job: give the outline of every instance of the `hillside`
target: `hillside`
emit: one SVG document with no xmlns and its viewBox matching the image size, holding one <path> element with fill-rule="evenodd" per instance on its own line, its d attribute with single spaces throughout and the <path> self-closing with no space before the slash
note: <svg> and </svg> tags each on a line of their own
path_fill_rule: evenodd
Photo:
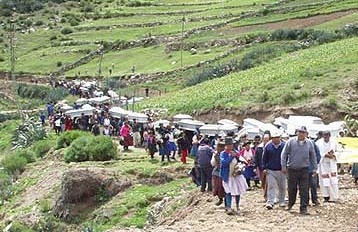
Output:
<svg viewBox="0 0 358 232">
<path fill-rule="evenodd" d="M 179 2 L 163 1 L 82 1 L 78 4 L 71 1 L 44 1 L 31 7 L 31 3 L 20 5 L 14 13 L 9 7 L 11 0 L 2 3 L 9 8 L 2 12 L 0 34 L 4 35 L 0 43 L 0 70 L 9 72 L 9 37 L 15 36 L 16 73 L 29 75 L 25 80 L 31 79 L 31 75 L 40 75 L 39 80 L 45 83 L 49 80 L 48 75 L 59 78 L 101 78 L 105 82 L 109 80 L 118 80 L 122 88 L 116 90 L 121 94 L 132 95 L 135 90 L 140 95 L 144 94 L 143 89 L 149 87 L 153 96 L 163 93 L 172 92 L 197 84 L 203 81 L 233 73 L 230 77 L 235 82 L 253 74 L 240 73 L 243 70 L 263 65 L 260 70 L 264 72 L 262 67 L 274 66 L 279 59 L 287 59 L 287 54 L 304 49 L 309 50 L 321 44 L 357 35 L 356 26 L 349 30 L 343 29 L 345 25 L 357 22 L 358 3 L 350 0 L 330 1 L 261 0 L 255 1 L 183 1 Z M 271 106 L 294 107 L 299 103 L 313 103 L 328 112 L 330 104 L 343 113 L 333 116 L 338 118 L 356 108 L 353 103 L 357 100 L 354 90 L 347 102 L 344 94 L 334 94 L 336 87 L 342 92 L 353 80 L 356 60 L 353 59 L 342 67 L 340 63 L 331 62 L 329 70 L 306 70 L 305 77 L 316 76 L 317 82 L 327 78 L 325 86 L 320 89 L 309 89 L 313 82 L 301 89 L 293 74 L 285 81 L 292 81 L 291 88 L 280 88 L 287 91 L 283 100 L 282 91 L 278 91 L 274 101 L 266 96 L 270 86 L 262 86 L 263 90 L 261 94 L 247 94 L 234 87 L 235 93 L 222 100 L 218 94 L 212 95 L 220 98 L 206 106 L 196 103 L 184 108 L 179 100 L 178 104 L 166 103 L 162 107 L 168 107 L 172 113 L 182 110 L 193 112 L 228 107 L 247 107 L 249 102 L 255 102 L 255 107 L 260 107 L 253 114 L 261 113 L 263 104 L 266 110 L 272 110 Z M 277 30 L 286 30 L 288 37 L 273 37 Z M 289 33 L 297 33 L 297 30 L 305 30 L 306 36 L 290 37 Z M 334 77 L 343 74 L 344 81 L 340 82 Z M 255 92 L 249 85 L 244 87 L 251 93 Z M 196 98 L 196 94 L 188 96 L 191 100 Z M 171 100 L 179 95 L 168 95 Z M 352 48 L 358 41 L 352 39 Z M 10 34 L 12 24 L 15 32 Z M 24 79 L 22 74 L 17 80 Z M 302 59 L 302 65 L 308 64 Z M 256 73 L 263 79 L 262 73 Z M 351 88 L 356 89 L 354 82 Z M 256 57 L 255 53 L 263 54 Z M 301 82 L 306 80 L 301 76 Z M 196 85 L 195 89 L 202 88 Z M 342 37 L 342 33 L 348 33 Z"/>
<path fill-rule="evenodd" d="M 76 131 L 58 135 L 46 125 L 34 133 L 21 137 L 38 137 L 21 149 L 14 149 L 13 143 L 21 139 L 16 130 L 22 122 L 18 109 L 34 111 L 30 115 L 36 119 L 48 102 L 65 100 L 72 105 L 78 98 L 64 88 L 53 88 L 49 82 L 65 80 L 98 80 L 102 89 L 111 88 L 120 95 L 144 97 L 146 87 L 150 96 L 132 107 L 137 111 L 149 108 L 167 109 L 166 119 L 177 113 L 186 113 L 208 123 L 227 118 L 238 122 L 249 117 L 271 122 L 275 117 L 295 114 L 320 116 L 325 122 L 342 120 L 349 114 L 353 127 L 357 126 L 358 110 L 358 2 L 354 0 L 85 0 L 78 1 L 64 0 L 0 0 L 0 230 L 8 232 L 50 232 L 181 231 L 266 231 L 268 227 L 273 231 L 355 231 L 357 223 L 357 187 L 348 174 L 339 175 L 341 198 L 337 204 L 325 203 L 318 207 L 309 207 L 310 217 L 299 217 L 296 212 L 291 214 L 276 208 L 270 212 L 265 209 L 260 189 L 255 188 L 244 195 L 242 201 L 242 214 L 238 216 L 226 216 L 223 207 L 214 206 L 215 197 L 201 193 L 187 176 L 194 162 L 192 157 L 188 158 L 188 164 L 182 164 L 179 159 L 162 163 L 158 154 L 151 160 L 146 150 L 131 147 L 129 151 L 122 151 L 118 136 L 107 138 Z M 11 43 L 13 41 L 14 75 L 11 80 Z"/>
</svg>

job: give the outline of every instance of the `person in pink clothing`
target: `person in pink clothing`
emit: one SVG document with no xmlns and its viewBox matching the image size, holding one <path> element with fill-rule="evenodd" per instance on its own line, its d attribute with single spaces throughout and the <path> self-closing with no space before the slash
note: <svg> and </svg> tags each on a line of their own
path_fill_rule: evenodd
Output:
<svg viewBox="0 0 358 232">
<path fill-rule="evenodd" d="M 130 146 L 133 146 L 133 139 L 131 134 L 132 130 L 130 126 L 128 121 L 125 121 L 120 131 L 120 134 L 122 138 L 123 144 L 122 143 L 123 147 L 124 150 L 128 150 L 129 145 Z"/>
<path fill-rule="evenodd" d="M 246 180 L 248 186 L 250 191 L 251 186 L 250 185 L 250 180 L 254 178 L 256 175 L 254 171 L 254 158 L 255 150 L 250 147 L 251 143 L 251 142 L 248 141 L 243 144 L 243 148 L 240 150 L 239 155 L 243 157 L 247 162 L 247 164 L 246 166 L 243 174 Z"/>
</svg>

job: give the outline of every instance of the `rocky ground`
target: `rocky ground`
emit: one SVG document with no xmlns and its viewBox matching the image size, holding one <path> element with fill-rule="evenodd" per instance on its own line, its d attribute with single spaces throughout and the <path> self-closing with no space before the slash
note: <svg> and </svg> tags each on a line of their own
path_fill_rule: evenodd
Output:
<svg viewBox="0 0 358 232">
<path fill-rule="evenodd" d="M 225 214 L 223 206 L 215 206 L 216 199 L 206 193 L 201 193 L 195 190 L 193 199 L 189 201 L 189 204 L 180 210 L 176 211 L 173 215 L 163 220 L 156 226 L 148 228 L 144 231 L 149 231 L 160 232 L 164 231 L 168 232 L 191 231 L 195 232 L 210 231 L 252 231 L 256 232 L 267 231 L 310 231 L 321 232 L 336 231 L 353 232 L 358 230 L 358 186 L 353 183 L 351 176 L 347 174 L 340 177 L 340 201 L 337 203 L 323 203 L 317 207 L 310 206 L 309 211 L 311 215 L 303 216 L 299 215 L 299 204 L 294 205 L 292 212 L 288 212 L 283 209 L 276 206 L 273 210 L 269 211 L 264 207 L 265 205 L 260 189 L 249 191 L 242 197 L 241 206 L 241 215 L 229 216 Z M 119 230 L 112 230 L 113 231 L 142 231 L 137 229 Z"/>
</svg>

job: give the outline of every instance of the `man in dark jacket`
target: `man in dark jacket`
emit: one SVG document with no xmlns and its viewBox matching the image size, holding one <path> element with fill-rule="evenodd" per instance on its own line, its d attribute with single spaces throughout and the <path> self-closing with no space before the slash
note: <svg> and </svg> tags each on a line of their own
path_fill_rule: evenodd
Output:
<svg viewBox="0 0 358 232">
<path fill-rule="evenodd" d="M 211 165 L 211 160 L 213 153 L 213 151 L 209 145 L 210 142 L 206 137 L 202 142 L 198 149 L 198 152 L 196 157 L 196 161 L 199 166 L 200 170 L 201 178 L 201 192 L 205 192 L 206 188 L 206 185 L 208 185 L 207 191 L 212 191 L 212 174 L 213 168 Z"/>
</svg>

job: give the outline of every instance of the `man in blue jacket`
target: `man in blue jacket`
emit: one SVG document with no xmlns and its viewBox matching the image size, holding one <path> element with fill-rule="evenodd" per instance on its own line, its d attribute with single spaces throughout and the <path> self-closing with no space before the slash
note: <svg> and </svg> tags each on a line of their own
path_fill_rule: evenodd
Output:
<svg viewBox="0 0 358 232">
<path fill-rule="evenodd" d="M 281 164 L 281 154 L 283 149 L 285 145 L 285 142 L 281 140 L 281 134 L 276 132 L 271 135 L 271 141 L 267 143 L 264 149 L 263 156 L 263 160 L 264 170 L 267 174 L 267 199 L 266 208 L 269 210 L 273 209 L 274 201 L 277 196 L 279 202 L 279 207 L 286 207 L 285 201 L 286 185 L 286 175 L 280 170 L 282 169 Z M 278 195 L 276 196 L 276 192 Z"/>
<path fill-rule="evenodd" d="M 204 138 L 198 149 L 198 154 L 197 152 L 196 160 L 199 166 L 201 178 L 201 192 L 205 192 L 207 184 L 207 191 L 212 191 L 212 174 L 213 168 L 211 164 L 211 159 L 213 154 L 213 150 L 212 149 L 209 145 L 210 141 L 206 138 Z"/>
</svg>

